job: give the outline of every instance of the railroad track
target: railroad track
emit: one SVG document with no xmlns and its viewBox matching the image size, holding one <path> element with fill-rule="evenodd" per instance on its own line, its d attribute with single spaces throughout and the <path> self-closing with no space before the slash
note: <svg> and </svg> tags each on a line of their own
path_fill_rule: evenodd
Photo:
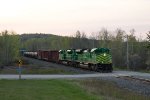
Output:
<svg viewBox="0 0 150 100">
<path fill-rule="evenodd" d="M 149 84 L 150 86 L 150 79 L 140 78 L 132 76 L 116 76 L 116 78 L 125 79 L 125 80 L 129 80 L 137 82 L 140 82 L 145 84 Z"/>
</svg>

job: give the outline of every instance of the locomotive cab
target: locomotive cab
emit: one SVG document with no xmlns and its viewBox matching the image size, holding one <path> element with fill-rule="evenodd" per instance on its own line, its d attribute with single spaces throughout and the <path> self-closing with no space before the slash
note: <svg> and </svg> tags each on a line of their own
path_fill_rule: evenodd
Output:
<svg viewBox="0 0 150 100">
<path fill-rule="evenodd" d="M 112 70 L 112 58 L 110 52 L 110 50 L 106 48 L 95 48 L 91 50 L 91 53 L 93 61 L 96 65 L 96 69 L 102 71 L 107 71 L 111 72 Z"/>
</svg>

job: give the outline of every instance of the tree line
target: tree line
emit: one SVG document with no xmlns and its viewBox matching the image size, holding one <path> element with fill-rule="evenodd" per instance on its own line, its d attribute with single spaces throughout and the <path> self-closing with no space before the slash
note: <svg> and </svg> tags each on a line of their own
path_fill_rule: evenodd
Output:
<svg viewBox="0 0 150 100">
<path fill-rule="evenodd" d="M 0 33 L 0 67 L 3 67 L 3 65 L 9 65 L 13 63 L 14 61 L 18 59 L 19 55 L 19 46 L 20 40 L 19 35 L 16 35 L 16 33 L 12 31 L 10 32 L 6 30 Z"/>
<path fill-rule="evenodd" d="M 46 50 L 50 50 L 69 49 L 71 48 L 76 49 L 81 48 L 85 48 L 89 49 L 97 47 L 101 48 L 101 47 L 105 48 L 109 48 L 111 51 L 112 56 L 113 60 L 113 66 L 120 68 L 126 68 L 127 64 L 129 64 L 129 68 L 133 70 L 144 69 L 148 69 L 150 66 L 150 38 L 150 32 L 148 33 L 147 34 L 147 38 L 148 40 L 137 39 L 135 35 L 135 31 L 134 29 L 130 30 L 130 34 L 128 36 L 127 33 L 123 30 L 118 28 L 115 32 L 111 32 L 104 28 L 103 28 L 98 32 L 93 33 L 89 36 L 87 36 L 85 32 L 82 32 L 78 31 L 72 36 L 60 36 L 49 34 L 38 33 L 34 34 L 27 34 L 17 35 L 13 33 L 15 32 L 9 32 L 7 31 L 1 32 L 0 39 L 0 48 L 1 52 L 0 57 L 0 62 L 1 64 L 5 64 L 12 61 L 18 57 L 19 57 L 18 51 L 22 48 L 27 50 L 28 51 Z M 127 56 L 128 54 L 128 58 L 129 62 L 127 62 Z"/>
</svg>

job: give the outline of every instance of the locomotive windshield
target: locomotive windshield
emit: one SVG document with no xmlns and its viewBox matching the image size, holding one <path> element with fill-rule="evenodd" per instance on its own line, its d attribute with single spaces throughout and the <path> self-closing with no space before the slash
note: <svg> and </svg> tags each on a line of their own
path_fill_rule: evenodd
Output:
<svg viewBox="0 0 150 100">
<path fill-rule="evenodd" d="M 69 54 L 72 54 L 74 52 L 71 50 L 67 50 L 68 55 Z"/>
<path fill-rule="evenodd" d="M 91 50 L 91 52 L 95 52 L 96 54 L 105 53 L 109 54 L 109 51 L 111 51 L 107 48 L 95 48 Z"/>
<path fill-rule="evenodd" d="M 75 50 L 77 54 L 83 54 L 84 49 L 77 49 Z"/>
</svg>

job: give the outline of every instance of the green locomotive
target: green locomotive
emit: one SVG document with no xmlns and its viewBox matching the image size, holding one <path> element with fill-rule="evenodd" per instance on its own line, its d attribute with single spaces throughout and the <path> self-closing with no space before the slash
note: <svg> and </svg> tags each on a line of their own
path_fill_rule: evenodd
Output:
<svg viewBox="0 0 150 100">
<path fill-rule="evenodd" d="M 87 65 L 87 68 L 91 70 L 97 71 L 101 71 L 104 72 L 102 71 L 112 72 L 113 68 L 112 67 L 112 58 L 110 52 L 111 51 L 107 48 L 92 48 L 94 49 L 89 50 L 91 49 L 77 49 L 61 50 L 59 52 L 59 61 L 63 63 L 65 62 L 69 65 L 76 66 L 74 67 L 78 67 L 82 64 L 83 65 Z"/>
</svg>

